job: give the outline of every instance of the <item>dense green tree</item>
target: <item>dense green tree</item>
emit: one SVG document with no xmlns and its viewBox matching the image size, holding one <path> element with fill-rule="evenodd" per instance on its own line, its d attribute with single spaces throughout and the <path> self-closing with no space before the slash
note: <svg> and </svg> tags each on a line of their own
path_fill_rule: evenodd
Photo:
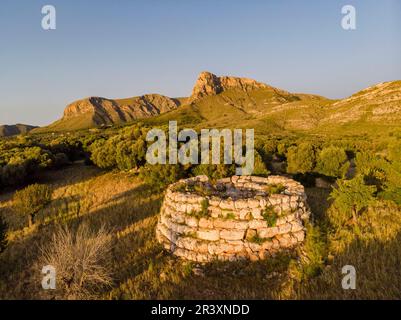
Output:
<svg viewBox="0 0 401 320">
<path fill-rule="evenodd" d="M 185 172 L 182 166 L 178 165 L 164 164 L 159 164 L 153 165 L 147 164 L 141 167 L 139 177 L 146 183 L 158 190 L 162 189 L 171 184 L 179 180 L 180 179 L 185 177 Z"/>
<path fill-rule="evenodd" d="M 252 175 L 259 176 L 268 176 L 270 172 L 267 168 L 266 165 L 261 156 L 257 151 L 255 151 L 254 156 L 254 169 Z"/>
<path fill-rule="evenodd" d="M 92 144 L 90 148 L 91 154 L 91 159 L 95 165 L 101 168 L 106 169 L 110 169 L 116 167 L 116 146 L 114 141 L 109 140 L 101 139 L 96 141 Z"/>
<path fill-rule="evenodd" d="M 346 219 L 352 218 L 356 223 L 357 217 L 361 210 L 369 206 L 370 202 L 374 199 L 374 195 L 377 189 L 373 186 L 366 185 L 362 175 L 358 175 L 358 176 L 350 180 L 338 180 L 337 183 L 338 186 L 331 192 L 330 197 L 334 202 L 334 205 Z"/>
<path fill-rule="evenodd" d="M 323 148 L 320 152 L 318 156 L 316 168 L 317 172 L 327 176 L 334 177 L 345 177 L 350 165 L 347 155 L 344 149 L 339 147 L 333 146 Z"/>
<path fill-rule="evenodd" d="M 316 163 L 316 159 L 315 150 L 314 146 L 311 143 L 305 142 L 297 146 L 293 146 L 288 149 L 287 156 L 287 172 L 292 173 L 305 173 L 313 171 Z"/>
<path fill-rule="evenodd" d="M 20 214 L 24 215 L 28 217 L 28 225 L 31 226 L 35 221 L 35 217 L 37 213 L 41 210 L 51 201 L 52 191 L 47 185 L 33 184 L 15 193 L 13 198 L 14 210 Z"/>
</svg>

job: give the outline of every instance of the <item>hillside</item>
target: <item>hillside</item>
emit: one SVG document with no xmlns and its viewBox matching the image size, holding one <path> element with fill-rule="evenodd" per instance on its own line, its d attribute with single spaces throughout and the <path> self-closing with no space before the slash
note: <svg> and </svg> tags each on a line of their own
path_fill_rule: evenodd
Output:
<svg viewBox="0 0 401 320">
<path fill-rule="evenodd" d="M 1 125 L 0 128 L 0 137 L 12 136 L 14 135 L 23 134 L 27 133 L 35 128 L 37 128 L 38 127 L 29 125 L 21 124 L 17 124 L 15 125 Z"/>
<path fill-rule="evenodd" d="M 359 133 L 398 126 L 401 119 L 401 81 L 386 82 L 363 90 L 347 98 L 340 100 L 333 100 L 317 95 L 292 93 L 247 79 L 245 83 L 238 78 L 231 78 L 236 85 L 228 86 L 220 85 L 226 77 L 218 78 L 208 75 L 201 74 L 189 100 L 190 103 L 170 112 L 146 121 L 152 123 L 163 123 L 171 119 L 176 119 L 183 124 L 193 126 L 197 128 L 206 127 L 233 127 L 242 128 L 246 127 L 255 128 L 256 132 L 260 134 L 292 131 L 306 131 L 318 133 L 331 133 L 349 131 L 355 132 L 355 124 L 358 124 Z"/>
<path fill-rule="evenodd" d="M 134 120 L 155 116 L 177 108 L 181 104 L 180 99 L 174 99 L 164 96 L 156 94 L 148 94 L 146 95 L 124 99 L 108 99 L 100 97 L 91 97 L 76 101 L 68 105 L 64 111 L 63 117 L 59 120 L 45 128 L 35 132 L 48 131 L 56 131 L 80 129 L 131 122 Z"/>
<path fill-rule="evenodd" d="M 374 126 L 396 126 L 401 118 L 401 81 L 386 82 L 370 87 L 342 100 L 332 100 L 318 95 L 299 93 L 292 93 L 251 79 L 228 76 L 217 76 L 209 72 L 201 72 L 198 77 L 191 94 L 188 98 L 171 98 L 156 94 L 152 94 L 126 99 L 109 99 L 97 97 L 86 98 L 72 103 L 66 107 L 62 118 L 47 127 L 34 130 L 34 132 L 62 131 L 129 123 L 141 119 L 151 125 L 164 124 L 169 120 L 176 120 L 182 125 L 190 125 L 195 128 L 208 127 L 231 127 L 234 123 L 237 128 L 253 127 L 259 134 L 279 132 L 296 131 L 334 132 L 340 130 L 352 130 L 355 123 L 369 130 Z"/>
</svg>

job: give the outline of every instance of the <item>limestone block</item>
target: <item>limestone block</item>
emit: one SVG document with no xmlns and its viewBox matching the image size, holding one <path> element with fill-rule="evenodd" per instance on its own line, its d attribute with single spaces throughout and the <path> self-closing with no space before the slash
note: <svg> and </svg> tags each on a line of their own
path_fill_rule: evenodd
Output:
<svg viewBox="0 0 401 320">
<path fill-rule="evenodd" d="M 211 241 L 218 241 L 220 238 L 219 234 L 219 230 L 207 229 L 199 229 L 197 232 L 197 238 L 204 240 Z"/>
<path fill-rule="evenodd" d="M 278 233 L 281 234 L 289 233 L 291 231 L 292 225 L 291 223 L 286 223 L 278 227 Z"/>
<path fill-rule="evenodd" d="M 294 235 L 298 241 L 299 242 L 303 242 L 305 238 L 305 234 L 304 231 L 300 231 L 293 233 L 293 237 Z"/>
<path fill-rule="evenodd" d="M 267 224 L 265 220 L 252 220 L 250 221 L 249 222 L 249 228 L 256 229 L 267 228 Z"/>
<path fill-rule="evenodd" d="M 221 239 L 232 240 L 239 240 L 243 239 L 245 235 L 245 231 L 243 230 L 221 230 L 220 233 L 220 237 Z"/>
<path fill-rule="evenodd" d="M 271 228 L 265 228 L 257 229 L 258 236 L 261 238 L 271 238 L 278 234 L 279 230 L 278 227 L 273 227 Z"/>
<path fill-rule="evenodd" d="M 199 221 L 199 227 L 204 228 L 213 228 L 213 220 L 204 218 L 201 218 Z"/>
<path fill-rule="evenodd" d="M 186 207 L 186 213 L 190 214 L 194 212 L 198 212 L 202 210 L 202 209 L 201 205 L 197 204 L 187 204 Z"/>
<path fill-rule="evenodd" d="M 247 200 L 248 204 L 248 207 L 252 209 L 255 208 L 259 208 L 260 204 L 258 200 L 256 199 L 249 199 Z"/>
<path fill-rule="evenodd" d="M 235 208 L 237 209 L 241 209 L 248 208 L 248 201 L 244 199 L 239 199 L 234 202 L 235 204 Z"/>
<path fill-rule="evenodd" d="M 172 211 L 171 212 L 171 216 L 172 220 L 176 222 L 177 223 L 181 224 L 185 223 L 185 215 L 178 212 Z"/>
<path fill-rule="evenodd" d="M 210 198 L 209 201 L 209 205 L 211 206 L 218 207 L 221 201 L 221 199 L 217 197 L 214 197 L 214 196 Z"/>
<path fill-rule="evenodd" d="M 198 225 L 198 219 L 194 218 L 196 217 L 187 216 L 185 219 L 185 222 L 188 226 L 193 227 L 197 227 Z"/>
<path fill-rule="evenodd" d="M 234 205 L 234 201 L 231 199 L 224 199 L 226 200 L 222 200 L 219 205 L 220 208 L 226 210 L 233 210 L 235 208 Z"/>
<path fill-rule="evenodd" d="M 260 204 L 260 207 L 263 209 L 267 207 L 268 203 L 267 199 L 263 198 L 259 200 Z"/>
<path fill-rule="evenodd" d="M 263 219 L 262 214 L 262 210 L 259 208 L 252 208 L 251 211 L 252 217 L 255 219 Z"/>
<path fill-rule="evenodd" d="M 219 208 L 213 207 L 209 207 L 208 209 L 211 217 L 216 218 L 222 215 L 222 210 Z"/>
<path fill-rule="evenodd" d="M 249 243 L 249 247 L 252 251 L 253 252 L 257 252 L 261 250 L 262 248 L 263 247 L 259 244 L 255 243 L 250 242 L 252 243 Z"/>
<path fill-rule="evenodd" d="M 296 233 L 294 232 L 302 231 L 304 228 L 302 222 L 298 220 L 297 220 L 290 222 L 291 226 L 291 232 Z"/>
<path fill-rule="evenodd" d="M 252 217 L 251 212 L 247 209 L 241 209 L 239 212 L 239 218 L 242 220 L 250 220 Z"/>
</svg>

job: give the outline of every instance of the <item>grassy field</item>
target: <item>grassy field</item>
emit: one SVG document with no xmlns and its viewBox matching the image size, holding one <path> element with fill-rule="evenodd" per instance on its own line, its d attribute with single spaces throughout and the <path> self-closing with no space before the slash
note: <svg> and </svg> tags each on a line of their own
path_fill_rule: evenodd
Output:
<svg viewBox="0 0 401 320">
<path fill-rule="evenodd" d="M 52 201 L 38 217 L 37 222 L 32 228 L 26 227 L 26 221 L 11 211 L 12 192 L 0 196 L 0 209 L 10 226 L 9 245 L 0 258 L 0 299 L 26 299 L 51 298 L 41 287 L 40 283 L 42 266 L 38 265 L 39 247 L 49 243 L 52 233 L 58 225 L 68 225 L 71 229 L 86 221 L 95 229 L 104 224 L 113 234 L 112 262 L 113 282 L 111 287 L 99 292 L 97 298 L 104 299 L 290 299 L 401 298 L 401 279 L 399 275 L 401 264 L 401 211 L 385 203 L 378 204 L 363 215 L 357 225 L 341 229 L 332 228 L 329 217 L 336 214 L 326 199 L 330 190 L 317 188 L 308 188 L 307 192 L 313 215 L 313 226 L 309 230 L 306 242 L 297 252 L 284 254 L 263 262 L 210 263 L 202 266 L 180 260 L 164 251 L 155 239 L 155 228 L 163 194 L 155 192 L 141 182 L 135 174 L 116 172 L 106 172 L 94 167 L 77 163 L 61 170 L 44 172 L 38 182 L 49 184 L 54 190 Z M 357 290 L 344 291 L 341 286 L 341 267 L 348 264 L 354 265 L 357 271 Z"/>
</svg>

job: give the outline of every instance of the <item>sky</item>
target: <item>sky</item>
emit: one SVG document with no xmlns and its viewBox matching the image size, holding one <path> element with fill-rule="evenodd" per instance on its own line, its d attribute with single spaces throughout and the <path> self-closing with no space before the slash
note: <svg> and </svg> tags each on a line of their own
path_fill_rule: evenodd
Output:
<svg viewBox="0 0 401 320">
<path fill-rule="evenodd" d="M 237 0 L 122 0 L 117 1 L 91 0 L 48 1 L 26 0 L 2 0 L 0 4 L 0 124 L 24 123 L 43 126 L 59 119 L 66 105 L 76 100 L 90 96 L 100 96 L 110 98 L 124 98 L 149 93 L 159 93 L 172 97 L 189 96 L 199 72 L 206 70 L 216 74 L 248 77 L 292 92 L 315 93 L 331 98 L 343 98 L 376 83 L 401 79 L 401 0 L 325 0 L 260 0 L 241 1 Z M 356 30 L 343 30 L 341 7 L 350 4 L 356 8 Z M 43 30 L 41 23 L 44 16 L 41 12 L 43 5 L 53 5 L 56 9 L 56 30 Z"/>
</svg>

